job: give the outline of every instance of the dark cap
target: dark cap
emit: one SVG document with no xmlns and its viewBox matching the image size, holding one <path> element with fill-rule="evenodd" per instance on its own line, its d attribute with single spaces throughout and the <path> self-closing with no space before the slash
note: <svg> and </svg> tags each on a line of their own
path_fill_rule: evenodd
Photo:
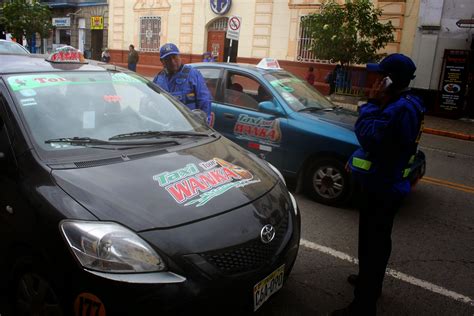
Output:
<svg viewBox="0 0 474 316">
<path fill-rule="evenodd" d="M 402 82 L 408 85 L 409 81 L 415 78 L 414 74 L 416 70 L 416 67 L 413 61 L 408 57 L 402 54 L 394 53 L 386 57 L 379 63 L 367 63 L 367 71 L 374 71 L 389 75 L 392 80 Z"/>
</svg>

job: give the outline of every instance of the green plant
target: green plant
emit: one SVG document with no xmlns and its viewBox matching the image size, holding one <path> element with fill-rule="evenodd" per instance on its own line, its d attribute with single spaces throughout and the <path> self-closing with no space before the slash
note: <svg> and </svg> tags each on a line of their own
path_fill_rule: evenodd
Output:
<svg viewBox="0 0 474 316">
<path fill-rule="evenodd" d="M 383 23 L 378 20 L 382 14 L 381 10 L 374 7 L 370 0 L 358 0 L 346 1 L 345 5 L 340 5 L 331 0 L 324 3 L 321 7 L 321 12 L 312 14 L 305 17 L 302 22 L 304 26 L 308 31 L 312 40 L 308 48 L 314 53 L 316 58 L 332 60 L 345 65 L 356 63 L 366 63 L 370 61 L 378 60 L 384 56 L 377 51 L 386 46 L 386 44 L 394 39 L 393 34 L 394 28 L 390 21 Z"/>
<path fill-rule="evenodd" d="M 42 38 L 49 37 L 50 31 L 52 30 L 51 13 L 50 9 L 47 6 L 40 3 L 36 0 L 31 1 L 23 0 L 12 0 L 12 1 L 4 3 L 2 13 L 4 13 L 0 17 L 0 24 L 3 24 L 6 30 L 15 38 L 19 41 L 25 36 L 28 42 L 37 32 Z"/>
</svg>

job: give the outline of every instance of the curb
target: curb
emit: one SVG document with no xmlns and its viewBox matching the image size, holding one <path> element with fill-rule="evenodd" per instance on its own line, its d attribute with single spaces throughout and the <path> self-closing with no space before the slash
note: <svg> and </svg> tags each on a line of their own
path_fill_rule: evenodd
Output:
<svg viewBox="0 0 474 316">
<path fill-rule="evenodd" d="M 463 140 L 474 141 L 474 135 L 465 134 L 447 131 L 434 129 L 430 128 L 424 128 L 423 131 L 424 133 L 453 138 L 459 139 Z"/>
</svg>

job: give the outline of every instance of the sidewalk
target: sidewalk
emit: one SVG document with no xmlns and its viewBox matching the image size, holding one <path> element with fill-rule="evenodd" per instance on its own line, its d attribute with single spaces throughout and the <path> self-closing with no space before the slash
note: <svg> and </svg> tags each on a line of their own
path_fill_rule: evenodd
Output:
<svg viewBox="0 0 474 316">
<path fill-rule="evenodd" d="M 425 115 L 424 128 L 424 133 L 437 135 L 466 140 L 474 141 L 474 119 L 447 119 L 429 115 Z M 353 111 L 357 111 L 358 105 L 352 103 L 348 103 L 353 100 L 346 100 L 337 98 L 332 100 L 333 103 L 340 106 Z M 359 105 L 364 103 L 359 101 Z M 350 101 L 348 102 L 343 102 L 345 101 Z"/>
</svg>

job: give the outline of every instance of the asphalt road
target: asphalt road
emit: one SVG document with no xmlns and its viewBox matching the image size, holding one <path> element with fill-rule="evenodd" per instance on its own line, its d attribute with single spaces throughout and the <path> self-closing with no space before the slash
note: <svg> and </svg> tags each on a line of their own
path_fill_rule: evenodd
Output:
<svg viewBox="0 0 474 316">
<path fill-rule="evenodd" d="M 396 277 L 387 274 L 378 308 L 378 315 L 474 315 L 474 143 L 425 134 L 420 145 L 427 157 L 427 170 L 425 179 L 417 185 L 397 216 L 392 234 L 393 249 L 388 268 L 404 274 Z M 285 287 L 262 307 L 259 315 L 325 315 L 350 303 L 352 299 L 352 287 L 345 281 L 348 274 L 357 272 L 357 264 L 340 258 L 340 252 L 357 258 L 357 236 L 358 214 L 356 210 L 327 207 L 314 202 L 299 194 L 297 198 L 302 214 L 302 236 L 303 244 L 293 271 Z"/>
<path fill-rule="evenodd" d="M 427 172 L 425 178 L 416 187 L 396 217 L 393 233 L 393 249 L 389 267 L 391 274 L 386 276 L 383 292 L 378 308 L 379 315 L 474 315 L 474 143 L 437 136 L 423 135 L 421 146 L 427 157 Z M 355 209 L 332 208 L 316 203 L 302 195 L 296 195 L 302 214 L 302 245 L 293 271 L 282 290 L 276 293 L 255 315 L 327 315 L 333 310 L 349 304 L 352 299 L 352 287 L 345 281 L 348 274 L 357 272 L 357 265 L 351 260 L 357 257 L 357 238 L 358 214 Z M 229 315 L 239 315 L 250 314 L 243 310 L 221 308 L 217 310 L 210 305 L 210 314 Z"/>
</svg>

